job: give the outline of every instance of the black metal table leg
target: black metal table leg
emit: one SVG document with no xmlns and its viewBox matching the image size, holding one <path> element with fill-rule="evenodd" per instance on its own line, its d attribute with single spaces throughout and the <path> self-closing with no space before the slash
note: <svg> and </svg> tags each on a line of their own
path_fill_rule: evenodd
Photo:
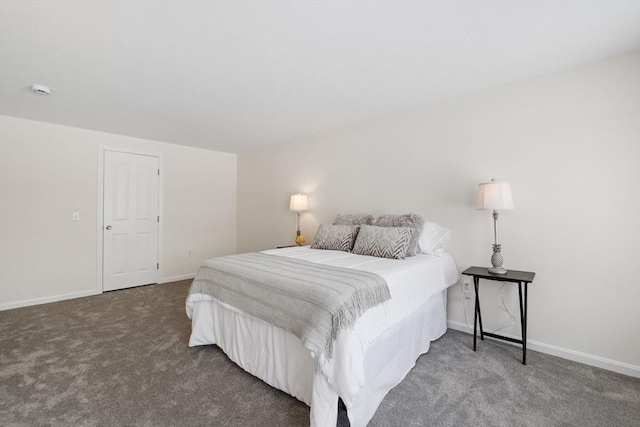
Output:
<svg viewBox="0 0 640 427">
<path fill-rule="evenodd" d="M 474 276 L 475 301 L 474 316 L 474 344 L 473 348 L 476 352 L 477 334 L 477 327 L 479 324 L 480 332 L 480 336 L 481 340 L 484 340 L 484 336 L 482 322 L 480 306 L 479 299 L 479 278 Z"/>
<path fill-rule="evenodd" d="M 525 285 L 525 296 L 523 300 L 522 286 L 523 284 L 522 282 L 518 282 L 519 301 L 520 315 L 521 330 L 522 336 L 523 356 L 522 363 L 526 366 L 526 314 L 523 308 L 525 304 L 526 296 L 526 282 Z"/>
<path fill-rule="evenodd" d="M 523 345 L 523 364 L 526 365 L 527 340 L 527 325 L 528 303 L 528 284 L 526 281 L 524 284 L 524 300 L 523 323 L 522 337 Z"/>
<path fill-rule="evenodd" d="M 476 351 L 477 329 L 477 322 L 479 306 L 478 293 L 478 279 L 475 277 L 473 277 L 474 281 L 475 294 L 474 315 L 474 323 L 473 344 L 473 351 Z"/>
<path fill-rule="evenodd" d="M 479 300 L 479 282 L 480 278 L 476 277 L 474 277 L 474 281 L 476 294 L 477 308 L 478 321 L 480 332 L 480 336 L 481 340 L 484 340 L 484 334 L 482 320 L 481 312 L 481 308 Z"/>
</svg>

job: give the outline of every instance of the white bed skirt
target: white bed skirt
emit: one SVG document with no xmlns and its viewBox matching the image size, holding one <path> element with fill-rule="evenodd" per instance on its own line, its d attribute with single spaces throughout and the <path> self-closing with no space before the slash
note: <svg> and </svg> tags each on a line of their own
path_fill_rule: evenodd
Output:
<svg viewBox="0 0 640 427">
<path fill-rule="evenodd" d="M 206 298 L 193 303 L 192 330 L 189 346 L 216 344 L 227 354 L 229 358 L 245 370 L 271 385 L 297 398 L 311 407 L 310 421 L 311 427 L 336 427 L 337 417 L 338 395 L 332 390 L 323 374 L 316 370 L 316 363 L 300 340 L 292 334 L 261 320 L 245 314 L 232 307 L 213 299 Z M 345 401 L 351 426 L 356 427 L 365 426 L 370 421 L 386 394 L 403 379 L 415 364 L 418 357 L 429 350 L 430 342 L 446 333 L 446 290 L 434 295 L 425 302 L 422 307 L 381 335 L 369 345 L 364 360 L 365 382 L 352 401 Z"/>
</svg>

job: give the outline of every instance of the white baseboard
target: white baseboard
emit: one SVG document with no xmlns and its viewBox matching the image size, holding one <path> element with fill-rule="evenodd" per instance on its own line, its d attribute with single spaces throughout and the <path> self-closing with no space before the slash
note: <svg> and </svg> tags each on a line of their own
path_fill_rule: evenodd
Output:
<svg viewBox="0 0 640 427">
<path fill-rule="evenodd" d="M 89 296 L 98 295 L 103 293 L 94 289 L 94 290 L 71 293 L 52 296 L 32 299 L 8 303 L 0 304 L 0 311 L 49 303 L 78 298 Z M 161 279 L 158 283 L 162 284 L 167 283 L 195 278 L 195 273 L 191 273 L 183 275 L 170 277 Z"/>
<path fill-rule="evenodd" d="M 64 294 L 52 296 L 20 301 L 8 303 L 0 304 L 0 311 L 30 306 L 43 304 L 78 298 L 96 295 L 101 293 L 94 289 L 93 290 L 78 292 Z"/>
<path fill-rule="evenodd" d="M 176 276 L 162 278 L 159 282 L 159 284 L 161 284 L 179 281 L 184 280 L 192 279 L 194 278 L 196 274 L 194 273 L 189 273 L 191 274 L 187 274 Z"/>
<path fill-rule="evenodd" d="M 637 378 L 640 378 L 640 366 L 625 363 L 601 357 L 568 349 L 527 339 L 527 348 L 536 351 L 592 366 Z M 464 323 L 448 320 L 447 325 L 449 328 L 473 335 L 473 329 Z M 506 336 L 517 339 L 521 339 L 521 337 L 508 334 L 502 334 Z M 520 346 L 520 344 L 503 341 L 499 341 L 509 344 Z M 486 338 L 492 339 L 490 336 Z"/>
</svg>

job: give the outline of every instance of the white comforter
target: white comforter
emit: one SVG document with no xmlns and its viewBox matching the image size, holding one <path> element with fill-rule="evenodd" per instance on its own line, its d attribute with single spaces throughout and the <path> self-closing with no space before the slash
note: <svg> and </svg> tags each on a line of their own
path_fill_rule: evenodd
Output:
<svg viewBox="0 0 640 427">
<path fill-rule="evenodd" d="M 402 260 L 394 260 L 353 254 L 340 251 L 314 250 L 307 247 L 289 248 L 265 251 L 265 253 L 296 258 L 318 263 L 369 271 L 385 278 L 391 294 L 391 299 L 383 304 L 368 310 L 356 323 L 354 329 L 341 334 L 338 338 L 332 359 L 327 360 L 323 354 L 311 356 L 318 361 L 319 368 L 332 390 L 338 394 L 349 408 L 357 392 L 363 387 L 365 378 L 363 360 L 368 347 L 375 339 L 422 306 L 431 296 L 442 291 L 457 282 L 459 275 L 452 258 L 447 253 L 440 257 L 429 255 L 419 255 Z M 187 314 L 191 319 L 194 302 L 212 299 L 209 295 L 197 294 L 189 297 L 186 307 Z"/>
<path fill-rule="evenodd" d="M 322 354 L 319 358 L 319 365 L 329 384 L 349 407 L 353 399 L 364 383 L 364 370 L 363 363 L 364 355 L 370 343 L 394 325 L 422 306 L 427 299 L 457 282 L 459 275 L 453 259 L 445 253 L 442 258 L 423 254 L 401 260 L 395 260 L 354 254 L 341 251 L 316 250 L 305 247 L 266 251 L 267 253 L 297 258 L 318 263 L 369 271 L 385 278 L 392 298 L 383 304 L 369 310 L 357 321 L 353 330 L 339 336 L 334 357 L 330 360 L 325 360 Z"/>
</svg>

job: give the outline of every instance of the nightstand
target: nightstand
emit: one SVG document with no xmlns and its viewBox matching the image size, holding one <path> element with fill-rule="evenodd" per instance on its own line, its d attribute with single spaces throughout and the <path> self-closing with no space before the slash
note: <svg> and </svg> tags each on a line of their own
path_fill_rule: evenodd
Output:
<svg viewBox="0 0 640 427">
<path fill-rule="evenodd" d="M 479 267 L 470 267 L 461 273 L 473 277 L 475 293 L 474 331 L 473 346 L 473 350 L 476 351 L 477 328 L 478 324 L 480 328 L 480 337 L 483 341 L 485 335 L 494 338 L 511 342 L 522 344 L 523 354 L 522 364 L 526 365 L 526 346 L 527 324 L 527 306 L 528 284 L 533 282 L 535 276 L 534 272 L 510 270 L 505 274 L 495 274 L 489 273 L 487 268 Z M 519 294 L 520 317 L 522 333 L 522 340 L 483 331 L 481 312 L 479 297 L 479 285 L 480 279 L 504 282 L 517 283 Z"/>
</svg>

